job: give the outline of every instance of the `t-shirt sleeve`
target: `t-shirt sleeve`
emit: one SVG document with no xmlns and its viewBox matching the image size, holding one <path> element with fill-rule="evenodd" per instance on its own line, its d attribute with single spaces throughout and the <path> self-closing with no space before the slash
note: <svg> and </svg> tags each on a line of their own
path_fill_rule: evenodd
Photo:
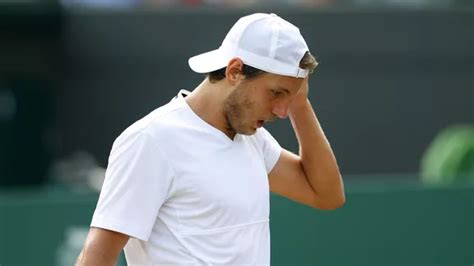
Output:
<svg viewBox="0 0 474 266">
<path fill-rule="evenodd" d="M 267 172 L 267 174 L 270 173 L 273 168 L 276 164 L 279 158 L 282 151 L 281 147 L 275 138 L 264 128 L 260 128 L 259 131 L 259 140 L 261 144 L 264 159 Z"/>
<path fill-rule="evenodd" d="M 167 161 L 149 135 L 145 133 L 135 132 L 134 133 L 120 136 L 114 143 L 109 159 L 109 163 L 106 172 L 106 176 L 92 220 L 91 226 L 116 231 L 147 242 L 157 218 L 160 207 L 168 197 L 168 192 L 172 182 L 173 172 Z"/>
</svg>

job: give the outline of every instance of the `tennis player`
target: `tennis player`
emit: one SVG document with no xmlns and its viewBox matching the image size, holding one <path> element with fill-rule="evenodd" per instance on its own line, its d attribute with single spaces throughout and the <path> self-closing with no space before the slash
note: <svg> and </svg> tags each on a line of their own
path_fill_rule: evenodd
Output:
<svg viewBox="0 0 474 266">
<path fill-rule="evenodd" d="M 207 78 L 191 92 L 181 91 L 167 104 L 155 110 L 126 129 L 114 142 L 109 159 L 106 177 L 83 249 L 77 260 L 77 265 L 114 265 L 123 248 L 128 265 L 270 265 L 269 198 L 270 191 L 315 208 L 329 210 L 341 207 L 345 201 L 343 182 L 333 153 L 308 99 L 308 77 L 317 64 L 298 28 L 275 14 L 257 13 L 240 18 L 230 30 L 219 48 L 190 58 L 189 65 L 196 73 L 204 73 Z M 283 149 L 263 126 L 267 121 L 289 117 L 300 145 L 299 156 Z"/>
</svg>

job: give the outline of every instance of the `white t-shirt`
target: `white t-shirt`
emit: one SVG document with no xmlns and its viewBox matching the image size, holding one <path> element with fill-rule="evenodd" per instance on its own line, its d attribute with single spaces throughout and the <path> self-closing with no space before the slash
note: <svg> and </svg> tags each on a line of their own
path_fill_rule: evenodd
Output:
<svg viewBox="0 0 474 266">
<path fill-rule="evenodd" d="M 124 249 L 128 265 L 270 265 L 269 205 L 269 192 L 268 175 L 280 156 L 281 148 L 275 139 L 265 129 L 260 128 L 251 136 L 237 134 L 233 140 L 197 116 L 179 93 L 171 102 L 157 109 L 132 125 L 117 138 L 113 145 L 104 183 L 92 221 L 91 226 L 119 232 L 131 236 Z"/>
</svg>

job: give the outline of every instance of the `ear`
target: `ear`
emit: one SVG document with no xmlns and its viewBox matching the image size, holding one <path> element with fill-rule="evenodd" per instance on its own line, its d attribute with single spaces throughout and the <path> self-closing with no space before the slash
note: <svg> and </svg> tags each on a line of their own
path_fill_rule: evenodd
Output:
<svg viewBox="0 0 474 266">
<path fill-rule="evenodd" d="M 240 80 L 244 78 L 242 74 L 242 69 L 244 64 L 242 60 L 240 58 L 236 57 L 237 58 L 232 58 L 229 62 L 226 69 L 226 78 L 228 83 L 233 86 L 237 84 Z"/>
</svg>

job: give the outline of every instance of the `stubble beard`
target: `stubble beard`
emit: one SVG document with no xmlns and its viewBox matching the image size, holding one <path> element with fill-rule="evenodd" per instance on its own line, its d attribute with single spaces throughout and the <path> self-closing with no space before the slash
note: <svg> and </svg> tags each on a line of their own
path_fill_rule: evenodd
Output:
<svg viewBox="0 0 474 266">
<path fill-rule="evenodd" d="M 255 133 L 255 129 L 246 125 L 245 122 L 246 118 L 250 116 L 249 113 L 251 113 L 253 109 L 253 104 L 249 97 L 245 96 L 243 92 L 244 88 L 238 87 L 230 94 L 224 103 L 224 112 L 227 124 L 228 130 L 233 133 L 237 133 L 245 135 L 251 135 Z"/>
</svg>

